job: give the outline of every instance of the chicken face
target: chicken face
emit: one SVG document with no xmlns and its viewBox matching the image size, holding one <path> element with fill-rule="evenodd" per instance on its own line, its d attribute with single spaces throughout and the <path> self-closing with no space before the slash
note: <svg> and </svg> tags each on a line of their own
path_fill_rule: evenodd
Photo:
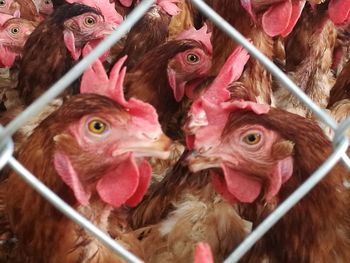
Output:
<svg viewBox="0 0 350 263">
<path fill-rule="evenodd" d="M 207 33 L 207 27 L 205 24 L 201 29 L 197 30 L 193 27 L 181 33 L 175 40 L 194 39 L 202 44 L 202 48 L 195 48 L 187 50 L 178 54 L 172 59 L 169 61 L 167 70 L 168 80 L 173 92 L 176 101 L 180 102 L 185 94 L 192 99 L 192 90 L 195 88 L 196 84 L 195 80 L 205 76 L 209 71 L 211 67 L 212 57 L 212 46 L 210 41 L 211 33 Z"/>
<path fill-rule="evenodd" d="M 133 207 L 141 200 L 148 186 L 151 176 L 151 166 L 143 157 L 154 157 L 167 158 L 170 153 L 169 148 L 172 142 L 158 129 L 150 131 L 152 123 L 145 121 L 143 127 L 133 124 L 133 113 L 114 102 L 110 106 L 97 109 L 91 109 L 79 119 L 69 124 L 65 130 L 54 137 L 55 146 L 54 165 L 60 177 L 72 190 L 78 202 L 82 205 L 87 205 L 91 196 L 97 192 L 101 199 L 114 207 L 120 207 L 123 203 Z M 100 100 L 111 100 L 97 95 L 85 94 L 85 96 Z"/>
<path fill-rule="evenodd" d="M 19 17 L 20 13 L 20 4 L 14 0 L 0 0 L 0 13 L 8 14 L 12 15 L 16 17 Z"/>
<path fill-rule="evenodd" d="M 1 29 L 0 34 L 0 45 L 10 46 L 15 47 L 23 47 L 26 41 L 30 34 L 34 31 L 35 27 L 34 23 L 30 21 L 24 19 L 18 18 L 14 18 L 9 20 L 5 23 Z"/>
<path fill-rule="evenodd" d="M 232 115 L 228 122 L 230 123 L 224 130 L 215 146 L 206 144 L 205 140 L 199 141 L 195 144 L 194 153 L 189 158 L 189 165 L 191 170 L 196 171 L 212 168 L 217 168 L 210 171 L 212 177 L 215 190 L 221 194 L 229 201 L 252 202 L 259 196 L 265 186 L 264 199 L 269 200 L 277 194 L 282 184 L 288 180 L 292 174 L 293 170 L 293 160 L 291 156 L 293 151 L 293 144 L 290 142 L 281 138 L 277 132 L 267 129 L 263 125 L 241 123 L 236 125 L 232 124 Z"/>
<path fill-rule="evenodd" d="M 24 19 L 18 18 L 14 18 L 7 21 L 2 27 L 0 33 L 0 64 L 6 67 L 8 67 L 12 65 L 17 55 L 19 55 L 21 50 L 30 34 L 34 31 L 35 27 L 34 23 L 30 21 Z"/>
<path fill-rule="evenodd" d="M 198 78 L 205 76 L 209 71 L 211 67 L 211 53 L 210 55 L 205 51 L 198 48 L 194 48 L 178 54 L 169 62 L 168 67 L 168 80 L 173 92 L 176 101 L 180 102 L 185 94 L 191 97 L 192 88 L 189 82 Z"/>
<path fill-rule="evenodd" d="M 65 44 L 67 48 L 70 52 L 74 60 L 76 60 L 80 57 L 82 48 L 87 42 L 93 42 L 95 46 L 101 40 L 106 36 L 112 33 L 116 26 L 112 23 L 106 22 L 102 16 L 97 13 L 88 12 L 67 20 L 64 24 L 65 28 L 64 33 L 64 38 Z"/>
</svg>

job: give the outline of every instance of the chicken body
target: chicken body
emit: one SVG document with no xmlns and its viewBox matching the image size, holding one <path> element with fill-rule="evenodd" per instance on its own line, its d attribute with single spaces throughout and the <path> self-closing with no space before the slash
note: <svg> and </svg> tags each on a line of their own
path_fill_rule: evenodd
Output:
<svg viewBox="0 0 350 263">
<path fill-rule="evenodd" d="M 314 11 L 305 9 L 295 29 L 288 37 L 286 41 L 286 71 L 290 78 L 315 102 L 322 108 L 326 108 L 327 106 L 330 92 L 335 82 L 332 70 L 333 58 L 333 51 L 335 46 L 336 36 L 336 30 L 334 25 L 328 17 L 325 10 L 318 10 Z M 280 88 L 273 93 L 276 101 L 276 106 L 291 112 L 304 116 L 311 117 L 312 113 L 299 99 L 294 96 L 285 88 Z"/>
<path fill-rule="evenodd" d="M 146 262 L 193 262 L 194 251 L 197 243 L 203 241 L 209 244 L 212 250 L 215 260 L 219 262 L 225 259 L 231 252 L 244 238 L 250 230 L 249 224 L 240 218 L 235 207 L 225 201 L 214 192 L 207 173 L 203 173 L 199 176 L 188 171 L 187 167 L 182 167 L 180 160 L 172 171 L 170 171 L 162 181 L 152 186 L 146 197 L 141 203 L 130 215 L 132 225 L 140 240 L 145 253 Z"/>
</svg>

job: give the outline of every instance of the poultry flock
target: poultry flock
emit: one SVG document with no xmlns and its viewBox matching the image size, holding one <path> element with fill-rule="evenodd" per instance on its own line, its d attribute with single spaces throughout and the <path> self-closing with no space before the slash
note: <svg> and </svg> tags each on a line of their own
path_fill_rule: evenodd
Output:
<svg viewBox="0 0 350 263">
<path fill-rule="evenodd" d="M 222 262 L 250 233 L 306 180 L 331 155 L 333 131 L 323 123 L 244 49 L 199 12 L 189 0 L 158 0 L 123 38 L 85 70 L 82 76 L 26 123 L 13 136 L 15 158 L 62 199 L 106 233 L 145 262 L 192 262 L 201 263 Z M 38 98 L 118 27 L 140 1 L 134 0 L 0 0 L 0 118 L 2 126 L 6 125 Z M 350 0 L 205 0 L 209 5 L 279 67 L 319 106 L 340 123 L 350 115 Z M 112 252 L 97 239 L 66 217 L 29 186 L 11 169 L 5 167 L 0 173 L 0 216 L 1 262 L 125 262 L 122 257 Z M 350 189 L 346 186 L 350 172 L 340 163 L 258 241 L 239 262 L 350 262 Z"/>
</svg>

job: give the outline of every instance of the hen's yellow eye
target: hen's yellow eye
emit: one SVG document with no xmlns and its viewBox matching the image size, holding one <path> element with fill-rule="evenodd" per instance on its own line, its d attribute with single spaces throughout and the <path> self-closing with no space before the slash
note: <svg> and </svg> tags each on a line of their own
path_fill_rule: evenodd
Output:
<svg viewBox="0 0 350 263">
<path fill-rule="evenodd" d="M 195 63 L 199 62 L 199 57 L 197 55 L 193 54 L 188 54 L 187 57 L 187 61 L 190 63 Z"/>
<path fill-rule="evenodd" d="M 0 7 L 2 7 L 6 5 L 6 1 L 4 0 L 0 0 Z"/>
<path fill-rule="evenodd" d="M 19 27 L 12 27 L 10 30 L 10 31 L 12 34 L 16 34 L 19 33 Z"/>
<path fill-rule="evenodd" d="M 88 124 L 88 128 L 90 132 L 96 134 L 100 134 L 104 133 L 107 129 L 107 124 L 100 120 L 96 119 L 95 120 L 91 120 Z"/>
<path fill-rule="evenodd" d="M 86 17 L 84 21 L 87 26 L 93 26 L 96 22 L 95 18 L 94 18 L 90 16 L 89 16 L 87 17 Z"/>
<path fill-rule="evenodd" d="M 243 137 L 243 142 L 244 142 L 249 145 L 254 145 L 260 142 L 261 138 L 261 134 L 257 133 L 250 133 Z"/>
</svg>

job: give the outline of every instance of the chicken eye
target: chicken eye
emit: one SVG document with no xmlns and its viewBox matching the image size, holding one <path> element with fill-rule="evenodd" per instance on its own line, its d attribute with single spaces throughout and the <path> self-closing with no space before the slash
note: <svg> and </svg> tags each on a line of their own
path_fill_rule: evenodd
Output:
<svg viewBox="0 0 350 263">
<path fill-rule="evenodd" d="M 86 23 L 84 24 L 90 27 L 93 26 L 96 22 L 95 18 L 94 18 L 90 16 L 86 17 L 84 21 Z"/>
<path fill-rule="evenodd" d="M 50 5 L 51 3 L 51 1 L 50 0 L 46 0 L 43 2 L 47 5 Z"/>
<path fill-rule="evenodd" d="M 96 119 L 92 120 L 88 123 L 88 128 L 91 133 L 100 135 L 101 134 L 102 134 L 107 130 L 108 126 L 106 123 L 100 120 Z"/>
<path fill-rule="evenodd" d="M 243 142 L 244 142 L 249 145 L 255 145 L 259 143 L 261 139 L 261 134 L 257 133 L 250 133 L 246 135 L 243 138 Z"/>
<path fill-rule="evenodd" d="M 186 58 L 189 63 L 198 63 L 199 61 L 199 57 L 197 55 L 193 54 L 188 54 Z"/>
<path fill-rule="evenodd" d="M 16 34 L 19 33 L 19 27 L 12 27 L 10 30 L 10 31 L 12 34 Z"/>
<path fill-rule="evenodd" d="M 0 7 L 2 7 L 6 5 L 6 1 L 4 0 L 0 0 Z"/>
</svg>

